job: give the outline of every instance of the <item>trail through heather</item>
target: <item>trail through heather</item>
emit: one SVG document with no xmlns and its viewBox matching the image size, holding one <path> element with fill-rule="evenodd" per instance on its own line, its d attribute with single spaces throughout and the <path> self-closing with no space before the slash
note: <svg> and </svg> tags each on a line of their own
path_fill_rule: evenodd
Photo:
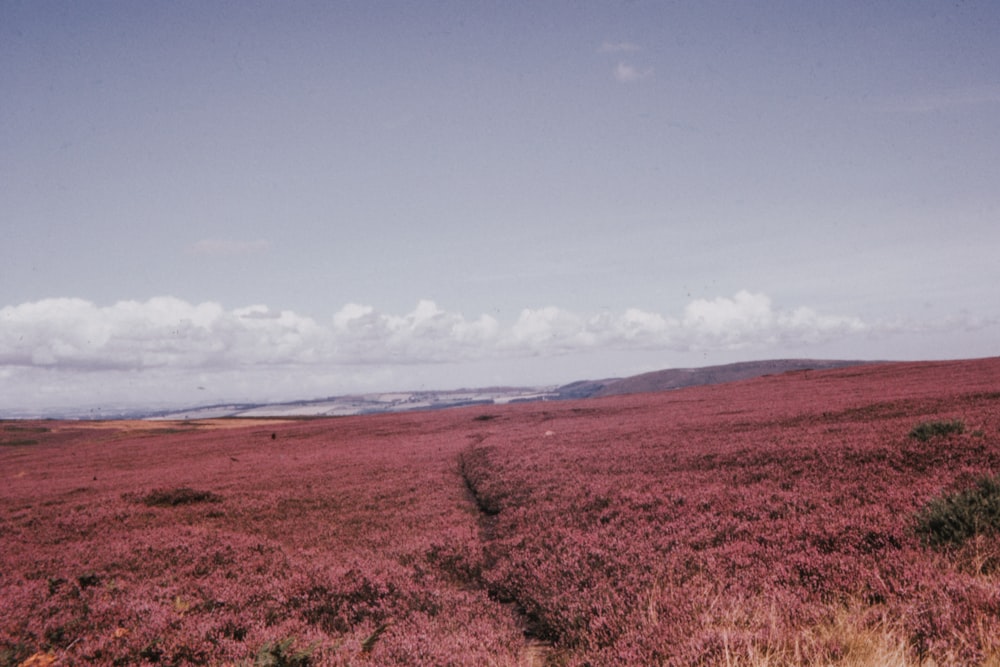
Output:
<svg viewBox="0 0 1000 667">
<path fill-rule="evenodd" d="M 514 616 L 475 585 L 480 548 L 476 518 L 454 461 L 465 435 L 449 418 L 422 416 L 295 421 L 259 425 L 247 420 L 227 429 L 205 429 L 199 423 L 169 424 L 140 432 L 67 423 L 5 424 L 6 429 L 33 428 L 31 443 L 1 447 L 4 475 L 12 482 L 2 491 L 4 563 L 0 576 L 5 623 L 0 627 L 0 665 L 16 665 L 38 652 L 71 663 L 216 664 L 256 659 L 269 646 L 291 639 L 296 650 L 310 651 L 310 665 L 347 665 L 361 658 L 385 665 L 518 664 L 524 641 Z M 28 443 L 26 432 L 7 430 L 7 442 Z"/>
</svg>

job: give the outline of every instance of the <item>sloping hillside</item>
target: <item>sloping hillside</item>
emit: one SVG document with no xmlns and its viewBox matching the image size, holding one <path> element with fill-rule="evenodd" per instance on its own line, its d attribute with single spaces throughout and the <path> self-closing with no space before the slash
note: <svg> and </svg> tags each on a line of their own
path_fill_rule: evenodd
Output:
<svg viewBox="0 0 1000 667">
<path fill-rule="evenodd" d="M 627 377 L 579 381 L 560 387 L 557 394 L 564 398 L 583 398 L 663 391 L 694 386 L 718 384 L 773 374 L 779 374 L 794 371 L 834 369 L 878 362 L 849 360 L 780 359 L 744 362 L 704 367 L 660 370 Z"/>
<path fill-rule="evenodd" d="M 1000 657 L 1000 519 L 975 513 L 1000 504 L 1000 391 L 1000 358 L 951 362 L 886 364 L 778 375 L 672 391 L 571 401 L 479 406 L 442 411 L 318 419 L 145 422 L 0 422 L 0 606 L 0 667 L 24 664 L 465 665 L 843 665 L 994 665 Z M 971 531 L 949 521 L 972 513 Z"/>
</svg>

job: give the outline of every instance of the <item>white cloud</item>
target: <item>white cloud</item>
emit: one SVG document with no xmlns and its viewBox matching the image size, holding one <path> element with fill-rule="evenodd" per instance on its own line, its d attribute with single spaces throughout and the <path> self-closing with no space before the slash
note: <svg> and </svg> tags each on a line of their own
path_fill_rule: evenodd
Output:
<svg viewBox="0 0 1000 667">
<path fill-rule="evenodd" d="M 522 311 L 515 322 L 505 327 L 488 314 L 474 319 L 442 309 L 435 302 L 422 299 L 410 313 L 399 315 L 381 313 L 371 306 L 348 303 L 325 323 L 290 311 L 274 311 L 261 304 L 229 310 L 214 302 L 195 304 L 171 297 L 156 297 L 145 302 L 123 301 L 104 308 L 80 299 L 49 299 L 0 309 L 0 366 L 38 366 L 82 369 L 229 368 L 267 364 L 303 364 L 440 363 L 500 356 L 550 355 L 597 348 L 731 349 L 762 345 L 807 343 L 865 332 L 871 327 L 855 317 L 820 314 L 810 308 L 776 309 L 768 296 L 742 291 L 731 297 L 692 300 L 678 319 L 633 308 L 618 314 L 608 312 L 587 316 L 552 306 Z"/>
<path fill-rule="evenodd" d="M 623 62 L 619 62 L 614 71 L 614 75 L 617 81 L 624 83 L 632 83 L 648 77 L 652 75 L 652 69 L 640 70 L 634 66 Z"/>
<path fill-rule="evenodd" d="M 341 363 L 419 363 L 457 361 L 481 355 L 484 349 L 488 349 L 499 334 L 499 325 L 494 318 L 484 315 L 476 320 L 467 320 L 463 315 L 443 311 L 433 301 L 421 300 L 412 312 L 399 316 L 379 313 L 373 307 L 356 304 L 348 304 L 335 314 L 329 334 L 336 351 L 334 360 Z"/>
<path fill-rule="evenodd" d="M 118 387 L 124 395 L 134 394 L 133 387 L 165 396 L 177 386 L 223 386 L 241 396 L 258 395 L 280 385 L 286 390 L 335 385 L 343 389 L 390 376 L 398 369 L 435 366 L 457 369 L 459 364 L 509 364 L 517 359 L 532 360 L 615 351 L 688 354 L 706 351 L 754 350 L 755 356 L 785 355 L 798 348 L 835 344 L 844 349 L 874 337 L 897 337 L 904 334 L 927 335 L 927 324 L 916 322 L 866 322 L 852 315 L 826 314 L 809 307 L 778 308 L 767 295 L 742 290 L 730 297 L 692 300 L 675 316 L 631 308 L 621 312 L 582 314 L 553 306 L 523 310 L 514 322 L 504 325 L 488 314 L 473 318 L 445 310 L 430 300 L 420 300 L 411 312 L 399 315 L 381 312 L 369 305 L 350 303 L 324 320 L 257 304 L 230 310 L 214 302 L 194 304 L 172 297 L 157 297 L 144 302 L 124 301 L 102 307 L 81 299 L 49 299 L 0 308 L 0 405 L 28 395 L 40 401 L 72 393 L 74 387 Z M 961 315 L 946 324 L 954 332 L 996 325 Z M 943 335 L 940 322 L 931 333 Z"/>
<path fill-rule="evenodd" d="M 740 291 L 732 299 L 721 297 L 711 301 L 700 299 L 691 302 L 684 310 L 683 325 L 690 330 L 700 330 L 705 334 L 714 338 L 722 336 L 729 338 L 738 338 L 747 333 L 767 328 L 773 321 L 773 311 L 770 299 L 764 294 L 752 294 L 746 291 Z"/>
<path fill-rule="evenodd" d="M 711 300 L 698 299 L 688 304 L 684 311 L 682 325 L 687 335 L 691 337 L 691 345 L 696 348 L 722 348 L 735 349 L 759 345 L 771 345 L 779 342 L 794 344 L 816 343 L 834 337 L 861 333 L 871 328 L 858 318 L 847 316 L 824 316 L 805 306 L 790 310 L 775 310 L 769 297 L 763 294 L 754 294 L 744 290 L 729 298 L 722 297 Z"/>
<path fill-rule="evenodd" d="M 261 253 L 267 251 L 270 247 L 270 243 L 265 240 L 251 240 L 215 239 L 211 238 L 200 240 L 190 246 L 188 251 L 194 254 L 215 257 L 247 256 Z"/>
<path fill-rule="evenodd" d="M 537 354 L 545 351 L 557 353 L 592 345 L 593 341 L 586 322 L 576 314 L 554 307 L 547 307 L 539 309 L 524 309 L 518 319 L 504 337 L 503 345 L 512 350 L 522 350 L 530 354 Z"/>
<path fill-rule="evenodd" d="M 123 301 L 103 308 L 81 299 L 50 299 L 0 309 L 0 365 L 65 367 L 85 370 L 218 367 L 243 364 L 309 361 L 320 329 L 311 319 L 287 311 L 272 315 L 263 305 L 228 312 L 216 303 L 191 304 L 172 297 L 156 297 L 145 302 Z"/>
</svg>

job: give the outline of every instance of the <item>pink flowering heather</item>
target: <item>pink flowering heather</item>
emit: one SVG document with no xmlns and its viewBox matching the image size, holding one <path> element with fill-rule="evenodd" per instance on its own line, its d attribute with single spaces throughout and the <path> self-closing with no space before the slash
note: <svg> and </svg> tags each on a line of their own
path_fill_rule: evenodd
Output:
<svg viewBox="0 0 1000 667">
<path fill-rule="evenodd" d="M 961 543 L 926 538 L 928 507 L 1000 471 L 1000 358 L 800 372 L 711 387 L 603 399 L 332 419 L 153 423 L 0 422 L 0 667 L 19 665 L 808 665 L 975 665 L 1000 660 L 1000 542 L 988 525 Z"/>
</svg>

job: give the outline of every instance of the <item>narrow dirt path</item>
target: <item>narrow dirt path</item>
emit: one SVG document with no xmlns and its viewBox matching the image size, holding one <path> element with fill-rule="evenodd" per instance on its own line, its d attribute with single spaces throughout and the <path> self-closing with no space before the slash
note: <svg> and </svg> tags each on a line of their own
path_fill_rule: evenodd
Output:
<svg viewBox="0 0 1000 667">
<path fill-rule="evenodd" d="M 466 457 L 485 440 L 485 437 L 475 441 L 459 454 L 459 465 L 461 476 L 465 484 L 469 502 L 476 507 L 478 513 L 479 533 L 484 552 L 487 552 L 497 536 L 498 514 L 503 510 L 478 492 L 474 481 L 470 476 L 466 466 Z M 525 610 L 518 600 L 503 602 L 517 620 L 524 637 L 524 644 L 520 657 L 520 664 L 526 667 L 544 667 L 550 664 L 556 652 L 552 642 L 542 638 L 538 625 Z M 484 589 L 491 598 L 496 599 L 500 597 L 496 591 L 490 589 L 484 581 L 480 580 L 476 583 Z"/>
</svg>

